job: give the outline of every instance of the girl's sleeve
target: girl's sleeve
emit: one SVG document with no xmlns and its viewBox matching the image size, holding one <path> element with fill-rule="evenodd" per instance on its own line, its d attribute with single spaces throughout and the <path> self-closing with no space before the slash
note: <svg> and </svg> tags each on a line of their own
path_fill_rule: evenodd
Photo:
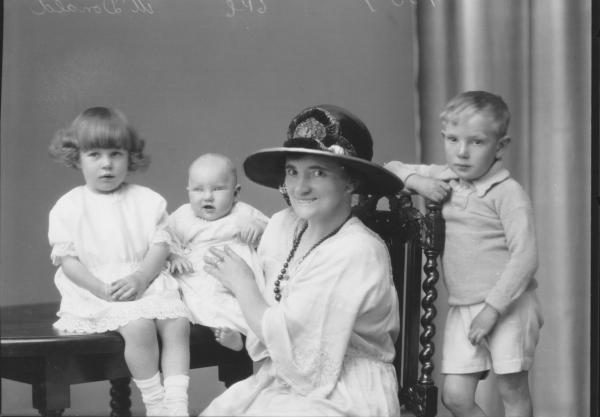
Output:
<svg viewBox="0 0 600 417">
<path fill-rule="evenodd" d="M 231 213 L 239 221 L 249 221 L 255 219 L 264 222 L 265 224 L 268 223 L 269 219 L 266 215 L 264 215 L 261 211 L 246 203 L 238 201 L 235 205 Z"/>
<path fill-rule="evenodd" d="M 167 208 L 167 204 L 165 199 L 159 196 L 157 199 L 155 206 L 155 212 L 154 216 L 155 222 L 155 231 L 153 236 L 151 240 L 151 244 L 166 244 L 171 246 L 172 242 L 171 236 L 169 230 L 169 217 L 166 208 Z"/>
<path fill-rule="evenodd" d="M 353 238 L 347 241 L 341 237 L 312 258 L 309 265 L 305 265 L 297 276 L 291 277 L 289 292 L 281 301 L 268 308 L 263 316 L 262 325 L 265 346 L 280 376 L 295 390 L 303 395 L 327 395 L 333 390 L 342 370 L 345 355 L 358 318 L 374 298 L 384 300 L 382 289 L 390 290 L 391 274 L 387 253 L 382 245 L 372 247 L 369 240 Z M 382 320 L 389 319 L 388 313 Z"/>
<path fill-rule="evenodd" d="M 185 252 L 183 240 L 183 234 L 181 228 L 182 209 L 178 209 L 169 215 L 167 220 L 168 230 L 170 234 L 171 239 L 170 248 L 171 253 L 181 256 L 186 256 Z"/>
<path fill-rule="evenodd" d="M 72 232 L 72 228 L 75 220 L 73 215 L 65 203 L 63 199 L 60 199 L 51 210 L 49 214 L 49 229 L 48 234 L 49 242 L 52 248 L 50 257 L 54 266 L 60 265 L 60 258 L 67 256 L 72 256 L 77 257 L 76 249 Z"/>
</svg>

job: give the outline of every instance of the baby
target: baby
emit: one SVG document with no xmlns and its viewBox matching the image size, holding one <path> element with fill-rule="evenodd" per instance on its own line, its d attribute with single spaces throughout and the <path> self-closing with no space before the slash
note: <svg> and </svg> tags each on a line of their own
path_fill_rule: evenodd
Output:
<svg viewBox="0 0 600 417">
<path fill-rule="evenodd" d="M 192 322 L 213 328 L 217 342 L 233 350 L 241 350 L 243 346 L 242 334 L 247 334 L 248 328 L 244 317 L 234 296 L 222 285 L 220 281 L 204 271 L 204 257 L 209 248 L 216 246 L 221 247 L 227 245 L 245 260 L 260 277 L 261 268 L 255 250 L 268 220 L 264 214 L 247 204 L 236 200 L 241 187 L 237 182 L 236 168 L 230 159 L 222 155 L 209 153 L 201 156 L 192 163 L 189 169 L 188 189 L 189 203 L 183 205 L 170 215 L 169 224 L 174 242 L 170 259 L 170 271 L 178 277 L 184 301 L 192 315 Z"/>
</svg>

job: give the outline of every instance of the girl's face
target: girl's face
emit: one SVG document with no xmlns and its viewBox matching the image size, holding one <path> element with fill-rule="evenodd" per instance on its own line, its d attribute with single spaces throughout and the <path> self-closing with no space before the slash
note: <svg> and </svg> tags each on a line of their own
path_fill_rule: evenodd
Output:
<svg viewBox="0 0 600 417">
<path fill-rule="evenodd" d="M 309 221 L 326 221 L 331 220 L 336 221 L 340 214 L 346 213 L 351 201 L 352 185 L 348 175 L 339 164 L 328 158 L 316 156 L 301 156 L 299 157 L 287 157 L 285 165 L 285 184 L 290 200 L 291 205 L 299 217 Z"/>
<path fill-rule="evenodd" d="M 188 189 L 188 193 L 190 204 L 195 215 L 200 218 L 211 221 L 216 220 L 229 214 L 233 206 L 240 188 L 230 170 L 222 161 L 216 160 L 208 160 L 200 164 L 195 165 L 190 171 L 189 176 Z"/>
<path fill-rule="evenodd" d="M 128 170 L 129 155 L 127 150 L 116 148 L 93 148 L 86 151 L 81 151 L 80 156 L 79 165 L 84 177 L 86 184 L 92 191 L 100 193 L 110 193 L 118 189 L 125 180 Z"/>
</svg>

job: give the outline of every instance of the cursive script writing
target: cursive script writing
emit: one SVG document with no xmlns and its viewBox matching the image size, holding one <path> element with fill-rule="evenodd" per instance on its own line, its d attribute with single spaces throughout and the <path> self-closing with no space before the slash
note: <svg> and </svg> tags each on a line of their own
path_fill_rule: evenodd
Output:
<svg viewBox="0 0 600 417">
<path fill-rule="evenodd" d="M 404 6 L 405 4 L 416 5 L 420 2 L 425 1 L 423 0 L 388 0 L 393 6 L 400 7 Z M 365 3 L 370 10 L 372 12 L 376 12 L 376 8 L 373 5 L 373 0 L 364 0 Z M 434 7 L 436 7 L 436 3 L 434 2 L 437 0 L 428 0 L 430 4 Z"/>
<path fill-rule="evenodd" d="M 75 0 L 37 0 L 35 5 L 31 10 L 32 13 L 39 16 L 47 14 L 71 14 L 108 15 L 120 15 L 126 12 L 137 14 L 145 14 L 149 15 L 154 14 L 154 10 L 152 6 L 152 0 L 97 0 L 84 2 Z"/>
<path fill-rule="evenodd" d="M 228 17 L 234 17 L 239 12 L 247 12 L 252 13 L 265 14 L 267 8 L 265 0 L 225 0 L 226 5 L 228 9 L 226 15 Z"/>
</svg>

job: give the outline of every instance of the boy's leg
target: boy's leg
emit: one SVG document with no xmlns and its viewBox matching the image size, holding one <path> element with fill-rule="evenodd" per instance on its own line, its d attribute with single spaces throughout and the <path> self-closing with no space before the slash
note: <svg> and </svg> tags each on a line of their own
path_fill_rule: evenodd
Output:
<svg viewBox="0 0 600 417">
<path fill-rule="evenodd" d="M 530 417 L 533 415 L 532 404 L 529 390 L 528 375 L 528 370 L 516 373 L 497 375 L 499 391 L 504 405 L 506 417 Z"/>
<path fill-rule="evenodd" d="M 475 394 L 481 373 L 474 373 L 470 374 L 446 374 L 444 380 L 442 395 L 442 401 L 445 407 L 451 412 L 454 417 L 485 417 L 485 413 L 481 409 L 475 402 Z"/>
<path fill-rule="evenodd" d="M 190 355 L 189 350 L 189 336 L 190 326 L 187 318 L 157 320 L 157 325 L 162 343 L 162 348 L 161 363 L 164 376 L 165 406 L 165 415 L 170 416 L 188 416 L 188 396 Z"/>
</svg>

